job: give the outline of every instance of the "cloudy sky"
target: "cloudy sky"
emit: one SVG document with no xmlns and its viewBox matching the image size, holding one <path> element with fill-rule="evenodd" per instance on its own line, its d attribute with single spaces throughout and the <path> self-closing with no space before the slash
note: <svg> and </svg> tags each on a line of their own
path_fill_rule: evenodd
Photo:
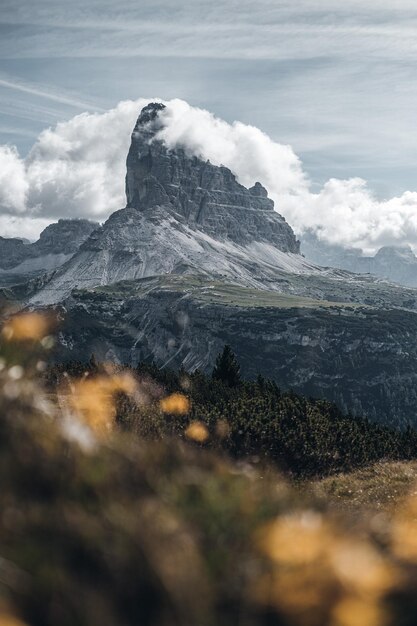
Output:
<svg viewBox="0 0 417 626">
<path fill-rule="evenodd" d="M 417 244 L 416 206 L 417 132 L 415 123 L 417 99 L 417 6 L 414 0 L 344 0 L 226 0 L 218 4 L 200 0 L 126 0 L 122 3 L 106 0 L 2 0 L 0 12 L 0 225 L 1 234 L 37 234 L 42 225 L 61 215 L 85 215 L 90 205 L 92 218 L 103 219 L 120 199 L 116 191 L 105 188 L 108 172 L 123 173 L 123 152 L 130 137 L 116 138 L 115 132 L 126 133 L 141 98 L 182 99 L 196 107 L 206 109 L 231 124 L 235 119 L 264 131 L 278 147 L 273 162 L 278 180 L 287 166 L 284 145 L 290 145 L 297 163 L 299 178 L 288 179 L 285 190 L 280 181 L 269 183 L 282 211 L 299 230 L 302 222 L 318 226 L 327 238 L 370 249 L 375 244 L 396 242 Z M 245 179 L 247 166 L 230 161 Z M 347 232 L 334 224 L 343 214 Z M 259 179 L 272 165 L 261 164 Z M 259 149 L 259 160 L 271 154 Z M 92 117 L 76 117 L 85 112 L 98 114 Z M 210 145 L 203 145 L 199 152 L 210 152 Z M 291 195 L 298 201 L 298 210 L 291 203 Z M 357 222 L 354 228 L 348 225 L 353 217 Z"/>
</svg>

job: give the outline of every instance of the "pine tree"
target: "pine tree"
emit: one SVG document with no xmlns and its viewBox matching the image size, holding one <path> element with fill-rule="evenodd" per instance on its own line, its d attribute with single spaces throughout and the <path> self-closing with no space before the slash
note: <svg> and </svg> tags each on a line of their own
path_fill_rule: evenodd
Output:
<svg viewBox="0 0 417 626">
<path fill-rule="evenodd" d="M 256 383 L 260 390 L 264 390 L 266 386 L 266 381 L 264 377 L 260 374 L 259 373 L 256 379 Z"/>
<path fill-rule="evenodd" d="M 94 353 L 92 353 L 89 360 L 88 364 L 89 372 L 95 374 L 98 372 L 99 368 L 99 364 L 96 357 Z"/>
<path fill-rule="evenodd" d="M 222 353 L 217 356 L 214 368 L 212 373 L 212 377 L 214 380 L 218 380 L 231 387 L 235 387 L 239 385 L 241 381 L 240 372 L 240 366 L 233 351 L 229 345 L 225 345 Z"/>
</svg>

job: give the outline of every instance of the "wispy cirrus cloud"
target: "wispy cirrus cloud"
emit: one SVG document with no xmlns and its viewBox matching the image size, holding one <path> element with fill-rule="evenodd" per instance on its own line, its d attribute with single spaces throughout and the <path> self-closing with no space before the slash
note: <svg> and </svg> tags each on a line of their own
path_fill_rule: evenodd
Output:
<svg viewBox="0 0 417 626">
<path fill-rule="evenodd" d="M 86 25 L 62 26 L 47 29 L 34 26 L 20 35 L 18 47 L 5 36 L 0 42 L 0 56 L 6 59 L 41 58 L 47 57 L 62 58 L 81 58 L 96 57 L 111 58 L 158 57 L 279 60 L 306 59 L 312 56 L 320 57 L 355 58 L 359 60 L 367 55 L 367 59 L 414 60 L 417 49 L 417 24 L 396 27 L 383 25 L 376 27 L 356 25 L 339 26 L 329 25 L 292 25 L 278 24 L 266 25 L 201 23 L 177 24 L 159 22 L 130 24 L 116 23 L 103 25 L 97 24 Z"/>
<path fill-rule="evenodd" d="M 90 55 L 110 57 L 156 56 L 175 56 L 199 58 L 229 58 L 274 59 L 307 58 L 314 56 L 345 56 L 361 58 L 365 52 L 368 57 L 394 59 L 399 57 L 411 59 L 416 53 L 417 7 L 407 0 L 400 0 L 396 3 L 363 1 L 352 0 L 342 3 L 332 0 L 323 0 L 319 3 L 306 0 L 296 2 L 261 0 L 244 0 L 238 3 L 234 0 L 214 5 L 201 0 L 184 0 L 179 3 L 163 0 L 138 3 L 132 0 L 126 0 L 122 8 L 116 3 L 103 0 L 74 1 L 69 5 L 61 1 L 43 0 L 17 3 L 4 0 L 2 8 L 2 23 L 20 28 L 18 38 L 5 34 L 0 43 L 0 54 L 7 58 L 22 58 L 26 55 L 42 56 L 46 55 L 81 57 Z"/>
<path fill-rule="evenodd" d="M 8 78 L 4 78 L 0 76 L 0 86 L 9 90 L 15 91 L 34 96 L 54 102 L 83 110 L 83 111 L 93 106 L 96 110 L 103 111 L 103 109 L 85 101 L 59 93 L 48 87 L 42 88 L 36 85 Z"/>
</svg>

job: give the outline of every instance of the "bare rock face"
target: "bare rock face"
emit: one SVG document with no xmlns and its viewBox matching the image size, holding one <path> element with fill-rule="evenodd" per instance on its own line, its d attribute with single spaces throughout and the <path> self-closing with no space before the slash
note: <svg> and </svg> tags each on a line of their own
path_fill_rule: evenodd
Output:
<svg viewBox="0 0 417 626">
<path fill-rule="evenodd" d="M 417 426 L 415 406 L 417 401 L 417 291 L 384 284 L 339 285 L 339 294 L 332 278 L 322 279 L 322 297 L 351 298 L 343 304 L 294 295 L 295 284 L 304 282 L 311 295 L 315 297 L 314 277 L 289 277 L 285 292 L 262 291 L 206 279 L 200 276 L 170 276 L 153 277 L 85 290 L 74 290 L 65 305 L 67 313 L 61 332 L 58 359 L 89 359 L 93 352 L 99 360 L 135 364 L 142 360 L 154 361 L 160 366 L 211 371 L 218 353 L 227 342 L 237 354 L 244 376 L 253 379 L 260 373 L 275 380 L 283 388 L 335 401 L 343 410 L 397 427 Z M 373 296 L 375 306 L 359 305 Z"/>
<path fill-rule="evenodd" d="M 9 269 L 17 265 L 29 257 L 29 255 L 26 249 L 29 244 L 25 244 L 20 238 L 8 238 L 0 237 L 0 267 L 3 269 Z"/>
<path fill-rule="evenodd" d="M 276 282 L 280 271 L 311 271 L 311 266 L 299 255 L 299 244 L 292 230 L 283 217 L 274 211 L 274 204 L 261 184 L 257 182 L 250 190 L 240 184 L 233 173 L 226 167 L 219 167 L 187 153 L 181 145 L 171 150 L 156 136 L 164 122 L 162 115 L 165 105 L 152 103 L 143 109 L 134 128 L 127 160 L 126 188 L 127 206 L 111 215 L 104 225 L 93 232 L 70 261 L 60 268 L 34 299 L 34 303 L 51 304 L 67 297 L 73 288 L 86 288 L 127 280 L 163 274 L 200 274 L 218 278 L 227 277 L 239 283 L 263 288 Z"/>
<path fill-rule="evenodd" d="M 41 254 L 59 253 L 72 254 L 78 251 L 80 246 L 99 226 L 99 224 L 85 219 L 60 219 L 58 222 L 50 225 L 41 233 L 38 241 L 33 245 L 34 249 Z"/>
<path fill-rule="evenodd" d="M 162 104 L 151 104 L 144 108 L 134 129 L 127 162 L 126 190 L 127 207 L 113 213 L 104 225 L 93 231 L 75 254 L 47 280 L 25 295 L 32 305 L 62 304 L 65 321 L 57 341 L 58 358 L 88 359 L 93 352 L 99 359 L 135 364 L 143 358 L 165 365 L 210 371 L 216 355 L 227 342 L 237 352 L 245 376 L 253 377 L 260 373 L 277 381 L 280 386 L 335 401 L 345 410 L 390 424 L 416 423 L 415 412 L 417 393 L 417 290 L 392 285 L 374 277 L 315 266 L 301 255 L 293 231 L 275 209 L 265 189 L 257 182 L 250 190 L 240 185 L 231 171 L 189 155 L 181 145 L 170 151 L 157 136 L 164 119 Z M 380 262 L 392 265 L 392 253 L 385 251 Z"/>
<path fill-rule="evenodd" d="M 55 267 L 69 258 L 78 250 L 80 246 L 99 225 L 84 219 L 73 220 L 69 219 L 61 219 L 56 223 L 49 225 L 41 234 L 39 240 L 34 243 L 27 242 L 19 238 L 6 238 L 0 237 L 0 271 L 13 273 L 17 273 L 21 270 L 40 269 L 51 269 L 51 265 Z"/>
<path fill-rule="evenodd" d="M 127 159 L 126 191 L 127 206 L 143 210 L 162 205 L 186 220 L 188 225 L 220 240 L 227 240 L 243 245 L 256 241 L 269 242 L 283 252 L 299 253 L 299 245 L 292 230 L 283 217 L 274 211 L 274 203 L 269 197 L 266 190 L 258 181 L 250 190 L 238 183 L 234 174 L 224 166 L 219 167 L 196 157 L 189 157 L 184 148 L 178 147 L 169 151 L 161 140 L 155 138 L 162 123 L 159 114 L 165 107 L 161 104 L 152 103 L 143 109 L 134 128 L 131 145 Z"/>
</svg>

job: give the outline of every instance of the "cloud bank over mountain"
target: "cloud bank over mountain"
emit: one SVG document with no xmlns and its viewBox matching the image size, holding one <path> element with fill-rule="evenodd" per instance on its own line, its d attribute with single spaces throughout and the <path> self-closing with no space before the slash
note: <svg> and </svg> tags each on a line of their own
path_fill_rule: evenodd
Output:
<svg viewBox="0 0 417 626">
<path fill-rule="evenodd" d="M 183 100 L 170 100 L 163 114 L 164 125 L 158 136 L 170 147 L 181 145 L 190 153 L 230 168 L 244 185 L 250 186 L 258 180 L 267 188 L 279 211 L 300 235 L 306 229 L 312 229 L 328 242 L 361 248 L 370 253 L 383 245 L 408 243 L 417 249 L 417 192 L 406 192 L 402 196 L 385 200 L 377 199 L 362 178 L 352 178 L 347 180 L 331 179 L 317 192 L 313 192 L 312 185 L 292 147 L 275 142 L 258 128 L 237 122 L 230 124 L 201 109 L 192 107 Z M 150 99 L 120 102 L 115 108 L 100 114 L 83 113 L 42 132 L 26 158 L 22 159 L 13 146 L 0 146 L 0 234 L 4 236 L 37 236 L 46 224 L 61 217 L 83 217 L 103 221 L 114 211 L 125 205 L 124 181 L 126 157 L 130 142 L 130 134 L 140 110 Z"/>
</svg>

